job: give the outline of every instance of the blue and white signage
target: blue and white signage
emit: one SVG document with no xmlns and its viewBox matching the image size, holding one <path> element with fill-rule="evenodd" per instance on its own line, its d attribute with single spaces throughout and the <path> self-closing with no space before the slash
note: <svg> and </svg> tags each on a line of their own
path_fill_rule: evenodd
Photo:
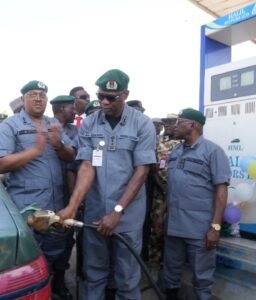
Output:
<svg viewBox="0 0 256 300">
<path fill-rule="evenodd" d="M 239 23 L 243 21 L 248 20 L 256 16 L 256 4 L 252 4 L 248 6 L 235 11 L 220 18 L 210 23 L 206 24 L 206 30 L 218 30 L 226 28 Z"/>
</svg>

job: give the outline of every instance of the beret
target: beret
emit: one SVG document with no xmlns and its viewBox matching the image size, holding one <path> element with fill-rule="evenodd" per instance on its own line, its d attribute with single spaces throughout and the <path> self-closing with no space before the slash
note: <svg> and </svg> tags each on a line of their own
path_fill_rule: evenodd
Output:
<svg viewBox="0 0 256 300">
<path fill-rule="evenodd" d="M 46 93 L 48 92 L 48 88 L 43 82 L 35 80 L 31 81 L 26 84 L 22 87 L 20 91 L 22 94 L 23 95 L 27 93 L 28 91 L 33 90 L 42 90 Z"/>
<path fill-rule="evenodd" d="M 50 101 L 50 104 L 70 104 L 74 103 L 75 99 L 75 97 L 73 96 L 65 95 L 61 95 L 56 97 Z"/>
<path fill-rule="evenodd" d="M 139 100 L 130 100 L 126 102 L 128 106 L 135 107 L 141 108 L 140 109 L 143 113 L 145 110 L 142 105 L 142 102 Z"/>
<path fill-rule="evenodd" d="M 202 125 L 204 125 L 206 120 L 205 116 L 200 111 L 190 108 L 185 109 L 181 110 L 178 116 L 180 118 L 188 119 L 191 120 L 196 121 Z"/>
<path fill-rule="evenodd" d="M 7 118 L 8 116 L 8 115 L 1 113 L 0 114 L 0 119 L 2 120 Z"/>
<path fill-rule="evenodd" d="M 98 100 L 94 100 L 90 102 L 89 102 L 85 108 L 85 111 L 84 111 L 86 115 L 92 110 L 97 109 L 101 109 L 101 106 L 99 101 Z"/>
<path fill-rule="evenodd" d="M 106 91 L 122 91 L 127 89 L 129 81 L 129 76 L 120 70 L 116 69 L 113 69 L 106 72 L 101 76 L 99 77 L 95 83 L 98 86 L 103 90 Z"/>
<path fill-rule="evenodd" d="M 10 102 L 9 105 L 14 113 L 19 112 L 23 107 L 23 100 L 22 102 L 21 97 L 19 97 L 15 99 Z"/>
</svg>

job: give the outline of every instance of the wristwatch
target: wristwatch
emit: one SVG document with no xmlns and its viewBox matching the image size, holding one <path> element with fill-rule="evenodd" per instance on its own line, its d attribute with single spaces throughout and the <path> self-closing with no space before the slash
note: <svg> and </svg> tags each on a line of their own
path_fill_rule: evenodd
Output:
<svg viewBox="0 0 256 300">
<path fill-rule="evenodd" d="M 213 224 L 215 223 L 211 224 L 211 226 L 214 230 L 219 231 L 221 230 L 221 225 L 219 224 Z"/>
<path fill-rule="evenodd" d="M 122 205 L 118 204 L 116 206 L 115 204 L 114 210 L 115 212 L 124 214 L 124 209 Z"/>
</svg>

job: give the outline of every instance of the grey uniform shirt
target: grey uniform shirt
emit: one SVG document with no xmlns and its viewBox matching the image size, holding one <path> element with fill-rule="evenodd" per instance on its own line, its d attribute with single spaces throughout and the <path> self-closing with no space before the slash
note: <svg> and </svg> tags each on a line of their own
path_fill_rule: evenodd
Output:
<svg viewBox="0 0 256 300">
<path fill-rule="evenodd" d="M 63 126 L 63 130 L 66 135 L 72 142 L 72 146 L 76 149 L 78 148 L 78 129 L 75 125 L 71 124 L 65 124 L 65 126 Z M 79 168 L 79 162 L 75 161 L 71 163 L 66 163 L 66 169 L 71 170 L 77 172 Z"/>
<path fill-rule="evenodd" d="M 136 166 L 152 164 L 156 162 L 155 152 L 156 138 L 155 129 L 151 120 L 140 112 L 126 105 L 120 121 L 113 130 L 105 118 L 104 113 L 100 111 L 94 113 L 85 119 L 79 131 L 79 144 L 77 160 L 92 160 L 92 154 L 93 150 L 98 148 L 100 141 L 104 141 L 106 145 L 102 146 L 103 156 L 102 166 L 96 168 L 96 174 L 93 185 L 86 196 L 85 209 L 85 220 L 90 223 L 101 218 L 112 211 L 117 202 L 124 192 L 128 183 L 134 172 Z M 145 187 L 143 186 L 125 211 L 116 230 L 120 232 L 135 230 L 142 227 L 145 214 Z"/>
<path fill-rule="evenodd" d="M 183 237 L 187 238 L 202 239 L 209 228 L 210 228 L 214 210 L 215 194 L 215 186 L 219 184 L 228 184 L 230 179 L 230 170 L 228 158 L 222 149 L 217 145 L 210 141 L 205 139 L 201 136 L 191 147 L 186 147 L 182 144 L 178 145 L 171 153 L 168 159 L 168 208 L 167 231 L 168 235 Z"/>
<path fill-rule="evenodd" d="M 7 185 L 7 190 L 14 202 L 20 210 L 32 203 L 36 203 L 43 209 L 47 209 L 57 211 L 63 208 L 63 181 L 61 163 L 56 152 L 50 143 L 48 141 L 45 151 L 40 155 L 22 167 L 12 171 L 8 174 Z M 21 152 L 29 148 L 33 147 L 36 141 L 36 127 L 30 118 L 24 110 L 6 119 L 0 126 L 0 157 L 3 157 L 9 154 Z M 55 119 L 43 116 L 43 122 L 45 130 L 50 131 L 50 124 L 56 124 Z M 63 142 L 69 146 L 70 140 L 63 132 L 61 136 Z"/>
</svg>

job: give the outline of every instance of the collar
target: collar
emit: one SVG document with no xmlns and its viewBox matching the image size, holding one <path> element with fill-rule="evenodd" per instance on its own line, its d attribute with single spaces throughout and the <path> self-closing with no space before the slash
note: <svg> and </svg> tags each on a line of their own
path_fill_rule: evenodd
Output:
<svg viewBox="0 0 256 300">
<path fill-rule="evenodd" d="M 86 117 L 86 114 L 84 113 L 80 115 L 76 114 L 75 117 L 79 117 L 78 116 L 82 118 L 83 119 L 87 118 Z"/>
<path fill-rule="evenodd" d="M 203 141 L 203 139 L 204 139 L 202 135 L 200 136 L 199 136 L 197 140 L 190 146 L 185 147 L 187 146 L 185 146 L 185 142 L 183 142 L 183 149 L 186 148 L 192 149 L 196 149 Z"/>
<path fill-rule="evenodd" d="M 19 114 L 20 114 L 21 119 L 22 119 L 24 124 L 30 124 L 34 126 L 35 126 L 31 118 L 24 109 L 22 110 L 21 110 Z M 43 122 L 46 124 L 50 124 L 49 118 L 43 115 L 42 118 Z"/>
<path fill-rule="evenodd" d="M 129 106 L 126 104 L 125 103 L 121 118 L 119 123 L 121 126 L 125 126 L 127 121 L 128 115 Z M 106 122 L 106 117 L 103 111 L 101 109 L 99 112 L 99 120 L 100 124 L 105 124 Z"/>
</svg>

